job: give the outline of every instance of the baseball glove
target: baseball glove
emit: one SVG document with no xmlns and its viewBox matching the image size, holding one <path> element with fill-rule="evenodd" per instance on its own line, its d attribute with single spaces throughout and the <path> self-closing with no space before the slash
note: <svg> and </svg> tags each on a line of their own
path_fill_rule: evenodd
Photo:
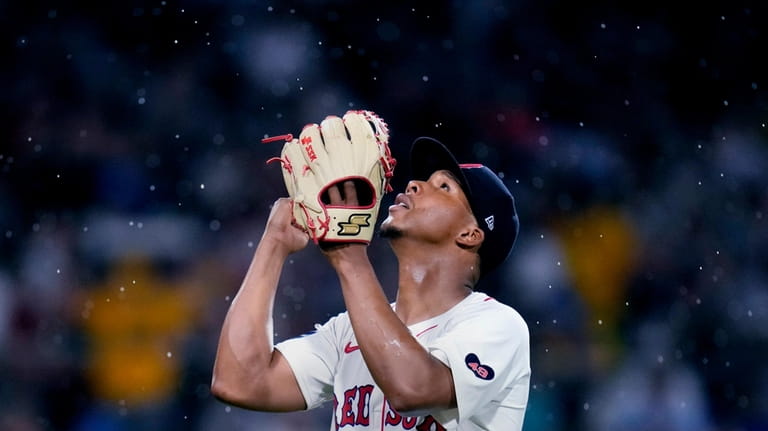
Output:
<svg viewBox="0 0 768 431">
<path fill-rule="evenodd" d="M 263 139 L 262 143 L 286 139 L 280 156 L 267 161 L 281 161 L 284 183 L 293 202 L 293 222 L 308 233 L 315 243 L 324 242 L 350 242 L 369 243 L 373 235 L 382 195 L 392 189 L 388 182 L 392 176 L 396 161 L 391 155 L 388 143 L 389 133 L 387 124 L 372 111 L 348 111 L 343 117 L 329 116 L 319 124 L 309 124 L 304 127 L 297 140 L 291 135 L 284 135 Z M 335 185 L 343 193 L 342 184 L 351 180 L 355 185 L 358 205 L 331 203 L 328 189 Z"/>
</svg>

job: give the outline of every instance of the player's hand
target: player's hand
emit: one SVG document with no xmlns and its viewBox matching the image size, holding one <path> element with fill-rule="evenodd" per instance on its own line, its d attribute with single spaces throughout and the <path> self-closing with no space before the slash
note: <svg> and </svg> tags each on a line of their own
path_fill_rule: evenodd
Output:
<svg viewBox="0 0 768 431">
<path fill-rule="evenodd" d="M 342 183 L 336 184 L 328 188 L 327 191 L 331 206 L 340 206 L 353 207 L 359 205 L 356 188 L 354 182 L 349 180 Z M 320 250 L 328 257 L 334 252 L 353 246 L 353 248 L 365 248 L 366 244 L 347 243 L 339 242 L 327 242 L 319 241 Z"/>
<path fill-rule="evenodd" d="M 358 200 L 355 185 L 353 181 L 348 180 L 343 182 L 342 184 L 336 184 L 328 188 L 328 192 L 331 205 L 336 206 L 358 206 Z"/>
<path fill-rule="evenodd" d="M 266 226 L 262 239 L 262 241 L 268 240 L 274 242 L 286 256 L 302 249 L 306 246 L 309 238 L 308 234 L 292 223 L 292 201 L 288 198 L 279 198 L 273 205 Z"/>
</svg>

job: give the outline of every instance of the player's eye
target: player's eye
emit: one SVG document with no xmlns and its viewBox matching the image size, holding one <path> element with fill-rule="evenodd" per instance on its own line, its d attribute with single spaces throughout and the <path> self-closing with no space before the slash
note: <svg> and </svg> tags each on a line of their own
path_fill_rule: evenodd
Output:
<svg viewBox="0 0 768 431">
<path fill-rule="evenodd" d="M 450 186 L 449 184 L 444 182 L 444 183 L 441 184 L 440 188 L 441 188 L 447 191 L 450 191 Z"/>
</svg>

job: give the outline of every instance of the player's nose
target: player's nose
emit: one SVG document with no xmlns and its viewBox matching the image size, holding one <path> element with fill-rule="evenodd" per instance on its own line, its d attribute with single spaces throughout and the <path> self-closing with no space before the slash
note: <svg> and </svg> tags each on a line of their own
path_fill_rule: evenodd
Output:
<svg viewBox="0 0 768 431">
<path fill-rule="evenodd" d="M 406 187 L 406 194 L 417 194 L 421 192 L 423 187 L 420 181 L 414 180 L 410 180 L 412 181 L 409 181 Z"/>
</svg>

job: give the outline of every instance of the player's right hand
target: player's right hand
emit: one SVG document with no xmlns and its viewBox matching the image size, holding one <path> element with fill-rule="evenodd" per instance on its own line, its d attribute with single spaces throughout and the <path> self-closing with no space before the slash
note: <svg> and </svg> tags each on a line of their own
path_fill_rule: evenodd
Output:
<svg viewBox="0 0 768 431">
<path fill-rule="evenodd" d="M 292 202 L 290 198 L 279 198 L 273 205 L 266 226 L 262 239 L 262 241 L 268 240 L 273 242 L 280 247 L 283 252 L 287 255 L 302 249 L 307 245 L 309 237 L 307 233 L 293 223 Z"/>
</svg>

